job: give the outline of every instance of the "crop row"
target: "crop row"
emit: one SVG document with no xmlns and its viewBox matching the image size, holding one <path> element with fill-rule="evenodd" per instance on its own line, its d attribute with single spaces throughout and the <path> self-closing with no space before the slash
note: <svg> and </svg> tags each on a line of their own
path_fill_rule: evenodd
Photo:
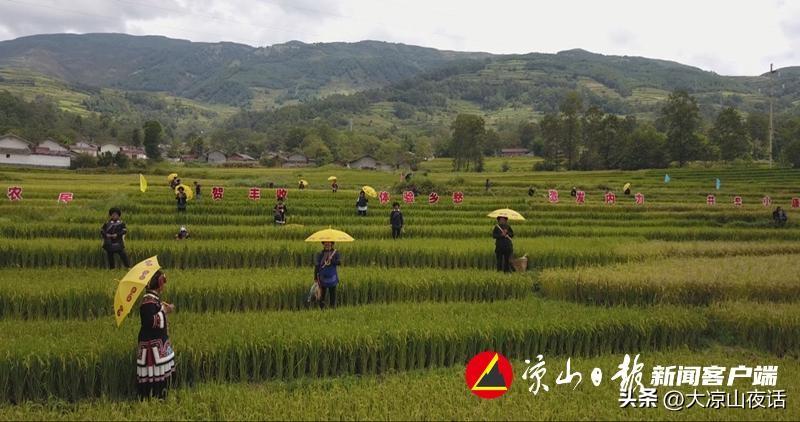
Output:
<svg viewBox="0 0 800 422">
<path fill-rule="evenodd" d="M 0 406 L 0 420 L 308 420 L 310 415 L 319 420 L 622 420 L 630 419 L 647 420 L 795 420 L 800 410 L 800 402 L 789 397 L 784 408 L 705 408 L 697 405 L 679 412 L 668 410 L 662 406 L 655 408 L 619 407 L 619 383 L 610 379 L 623 359 L 622 355 L 571 359 L 571 369 L 582 374 L 581 382 L 576 385 L 557 385 L 553 382 L 566 364 L 566 358 L 545 355 L 547 373 L 542 381 L 551 389 L 534 396 L 528 389 L 533 381 L 521 379 L 521 375 L 528 366 L 521 360 L 511 360 L 515 377 L 509 392 L 499 400 L 481 400 L 467 393 L 462 367 L 441 368 L 393 374 L 389 376 L 349 376 L 325 379 L 224 384 L 210 383 L 172 391 L 166 402 L 144 403 L 136 401 L 115 401 L 109 398 L 68 403 L 57 401 L 42 404 L 30 402 L 17 406 Z M 800 388 L 800 364 L 796 359 L 776 357 L 735 348 L 714 347 L 701 350 L 682 349 L 665 352 L 647 352 L 640 356 L 647 378 L 650 368 L 657 365 L 716 366 L 731 368 L 741 365 L 754 366 L 774 365 L 779 367 L 776 388 L 792 393 Z M 599 387 L 594 387 L 588 378 L 591 368 L 600 368 L 604 376 Z M 740 392 L 753 390 L 742 378 L 735 386 Z M 685 394 L 693 392 L 691 388 L 678 387 Z"/>
<path fill-rule="evenodd" d="M 565 225 L 557 222 L 544 223 L 538 220 L 530 223 L 515 224 L 513 228 L 517 238 L 547 237 L 639 237 L 647 239 L 676 241 L 693 240 L 735 240 L 739 241 L 762 240 L 800 240 L 800 226 L 793 226 L 777 230 L 767 227 L 753 228 L 731 227 L 681 227 L 677 225 L 668 227 L 613 226 L 607 227 L 596 225 L 583 226 L 574 224 Z M 302 225 L 294 223 L 304 219 L 294 218 L 286 226 L 277 226 L 269 222 L 256 226 L 236 226 L 188 225 L 176 217 L 172 225 L 129 225 L 128 240 L 170 240 L 176 233 L 179 225 L 187 225 L 193 239 L 212 240 L 232 239 L 247 240 L 303 240 L 315 231 L 329 227 L 326 225 Z M 57 238 L 64 239 L 98 239 L 98 224 L 46 223 L 6 225 L 0 227 L 0 235 L 15 239 Z M 466 238 L 488 238 L 491 234 L 491 222 L 487 220 L 477 220 L 485 224 L 432 224 L 418 223 L 416 219 L 407 218 L 403 234 L 404 238 L 420 239 L 443 238 L 451 239 Z M 350 221 L 338 226 L 357 239 L 389 239 L 391 235 L 387 219 L 378 224 L 360 224 L 356 221 Z M 370 223 L 379 223 L 373 219 Z"/>
<path fill-rule="evenodd" d="M 477 352 L 489 349 L 496 350 L 512 358 L 528 358 L 537 354 L 583 356 L 670 348 L 697 344 L 706 327 L 705 316 L 692 310 L 669 307 L 646 309 L 602 309 L 562 302 L 528 299 L 480 304 L 417 304 L 379 305 L 345 308 L 334 311 L 206 314 L 176 313 L 170 321 L 170 331 L 178 361 L 177 381 L 183 385 L 211 381 L 226 382 L 337 376 L 351 374 L 365 375 L 408 370 L 462 365 Z M 101 395 L 114 397 L 130 395 L 133 391 L 134 360 L 132 352 L 138 325 L 132 317 L 118 330 L 111 320 L 73 321 L 0 321 L 0 397 L 11 402 L 57 397 L 73 400 Z"/>
<path fill-rule="evenodd" d="M 515 240 L 515 255 L 528 255 L 528 268 L 572 267 L 637 261 L 651 258 L 688 257 L 716 257 L 754 255 L 760 256 L 800 253 L 800 242 L 763 241 L 755 242 L 686 242 L 642 241 L 635 238 L 620 238 L 540 237 Z M 261 268 L 293 266 L 312 266 L 314 254 L 320 250 L 321 246 L 297 241 L 275 241 L 251 242 L 231 240 L 194 240 L 181 242 L 169 241 L 133 241 L 128 244 L 128 253 L 133 261 L 156 255 L 166 268 Z M 491 237 L 482 242 L 477 242 L 473 239 L 434 239 L 401 241 L 385 240 L 363 240 L 338 246 L 345 266 L 416 267 L 492 269 L 495 265 L 494 246 Z M 100 241 L 51 239 L 17 240 L 0 239 L 0 266 L 20 268 L 63 267 L 105 267 L 105 254 L 100 247 Z"/>
<path fill-rule="evenodd" d="M 531 277 L 525 274 L 499 275 L 494 271 L 417 269 L 386 269 L 371 267 L 357 267 L 340 269 L 341 283 L 337 291 L 337 304 L 345 306 L 398 302 L 417 302 L 492 301 L 526 297 L 533 291 Z M 169 287 L 165 299 L 183 311 L 200 312 L 229 312 L 302 309 L 313 278 L 310 269 L 288 268 L 275 268 L 267 270 L 202 270 L 168 271 Z M 39 318 L 110 318 L 116 284 L 114 278 L 122 275 L 102 270 L 74 270 L 69 272 L 48 270 L 0 270 L 0 318 L 34 319 Z"/>
<path fill-rule="evenodd" d="M 713 302 L 732 300 L 747 300 L 771 302 L 787 302 L 800 301 L 800 275 L 796 265 L 800 260 L 800 255 L 776 255 L 755 257 L 741 256 L 729 258 L 670 259 L 634 264 L 621 264 L 605 267 L 578 268 L 567 270 L 556 269 L 546 270 L 538 275 L 537 287 L 546 297 L 604 306 L 667 303 L 699 305 L 707 305 Z"/>
</svg>

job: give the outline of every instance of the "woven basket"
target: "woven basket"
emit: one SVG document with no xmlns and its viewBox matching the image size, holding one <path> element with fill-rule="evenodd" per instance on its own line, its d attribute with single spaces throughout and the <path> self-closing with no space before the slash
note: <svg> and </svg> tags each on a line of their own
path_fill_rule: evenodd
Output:
<svg viewBox="0 0 800 422">
<path fill-rule="evenodd" d="M 514 268 L 516 272 L 525 272 L 527 269 L 528 263 L 528 259 L 526 255 L 521 257 L 512 259 L 511 263 Z"/>
</svg>

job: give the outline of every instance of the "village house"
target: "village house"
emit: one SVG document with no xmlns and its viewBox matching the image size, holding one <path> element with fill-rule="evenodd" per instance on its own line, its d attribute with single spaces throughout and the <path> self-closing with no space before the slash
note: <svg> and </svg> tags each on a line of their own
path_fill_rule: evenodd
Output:
<svg viewBox="0 0 800 422">
<path fill-rule="evenodd" d="M 48 146 L 38 146 L 22 138 L 12 134 L 0 136 L 0 164 L 28 166 L 49 167 L 69 168 L 71 161 L 71 156 L 67 150 L 53 141 L 55 150 L 51 150 Z M 50 145 L 48 141 L 44 141 L 44 145 Z"/>
<path fill-rule="evenodd" d="M 506 149 L 501 149 L 500 154 L 503 157 L 518 157 L 525 156 L 529 155 L 529 150 L 524 148 L 504 148 Z"/>
<path fill-rule="evenodd" d="M 125 155 L 132 159 L 140 159 L 145 160 L 148 158 L 144 149 L 140 147 L 121 146 L 119 151 Z"/>
<path fill-rule="evenodd" d="M 380 162 L 374 158 L 370 156 L 364 156 L 358 159 L 347 163 L 347 168 L 355 169 L 372 170 L 391 171 L 394 169 L 391 165 Z"/>
<path fill-rule="evenodd" d="M 281 167 L 286 168 L 291 168 L 308 167 L 312 165 L 308 158 L 304 154 L 298 153 L 293 153 L 282 159 Z"/>
<path fill-rule="evenodd" d="M 227 158 L 225 154 L 220 151 L 216 150 L 208 153 L 204 155 L 204 161 L 210 164 L 222 164 L 226 162 Z"/>
<path fill-rule="evenodd" d="M 239 153 L 230 154 L 227 158 L 228 161 L 243 162 L 253 162 L 257 161 L 256 159 L 246 154 Z"/>
<path fill-rule="evenodd" d="M 99 154 L 101 155 L 107 153 L 107 152 L 113 155 L 115 155 L 120 151 L 120 147 L 118 145 L 114 144 L 104 144 L 100 147 Z"/>
<path fill-rule="evenodd" d="M 83 154 L 96 157 L 98 155 L 99 147 L 96 145 L 84 141 L 80 141 L 70 147 L 70 151 L 75 154 Z"/>
<path fill-rule="evenodd" d="M 189 153 L 191 154 L 183 154 L 179 159 L 180 162 L 184 162 L 185 163 L 198 161 L 199 157 L 195 154 L 193 153 Z"/>
</svg>

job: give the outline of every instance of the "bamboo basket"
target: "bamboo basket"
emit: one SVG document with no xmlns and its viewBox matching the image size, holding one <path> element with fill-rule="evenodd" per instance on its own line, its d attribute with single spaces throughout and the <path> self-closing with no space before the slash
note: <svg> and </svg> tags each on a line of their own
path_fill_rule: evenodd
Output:
<svg viewBox="0 0 800 422">
<path fill-rule="evenodd" d="M 525 272 L 527 269 L 528 264 L 528 260 L 527 255 L 523 255 L 522 257 L 516 258 L 511 259 L 511 263 L 514 268 L 516 272 Z"/>
</svg>

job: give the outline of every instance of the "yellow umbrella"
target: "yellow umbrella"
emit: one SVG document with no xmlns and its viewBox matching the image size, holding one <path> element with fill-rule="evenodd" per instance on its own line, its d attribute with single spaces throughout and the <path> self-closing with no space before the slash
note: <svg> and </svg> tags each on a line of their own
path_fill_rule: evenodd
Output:
<svg viewBox="0 0 800 422">
<path fill-rule="evenodd" d="M 367 195 L 374 198 L 375 197 L 377 197 L 377 193 L 375 189 L 369 186 L 363 186 L 362 189 L 365 193 Z"/>
<path fill-rule="evenodd" d="M 167 177 L 168 182 L 172 182 L 174 179 L 178 177 L 178 174 L 176 173 L 171 173 L 173 174 L 169 174 Z"/>
<path fill-rule="evenodd" d="M 628 190 L 630 188 L 631 184 L 632 183 L 626 183 L 623 188 L 623 191 Z"/>
<path fill-rule="evenodd" d="M 350 235 L 342 231 L 337 230 L 331 228 L 322 230 L 316 232 L 304 240 L 307 242 L 353 242 L 354 240 Z"/>
<path fill-rule="evenodd" d="M 510 220 L 522 221 L 526 219 L 519 213 L 511 209 L 499 209 L 492 212 L 486 216 L 494 218 L 501 217 L 505 217 Z"/>
<path fill-rule="evenodd" d="M 143 175 L 144 174 L 139 174 L 140 187 L 140 191 L 143 193 L 147 191 L 147 187 L 148 187 L 147 181 Z"/>
<path fill-rule="evenodd" d="M 175 190 L 176 195 L 178 192 L 178 188 L 183 187 L 185 192 L 187 196 L 187 199 L 192 200 L 194 199 L 194 193 L 192 189 L 186 185 L 185 184 L 181 184 L 177 186 L 176 185 Z"/>
<path fill-rule="evenodd" d="M 114 298 L 114 315 L 116 320 L 117 326 L 120 326 L 125 317 L 130 313 L 137 299 L 142 293 L 155 272 L 161 268 L 156 255 L 135 265 L 119 282 Z"/>
<path fill-rule="evenodd" d="M 303 185 L 305 187 L 306 187 L 310 184 L 305 180 L 300 180 L 299 183 Z"/>
<path fill-rule="evenodd" d="M 337 180 L 337 177 L 335 176 L 331 176 L 326 180 L 330 181 L 334 181 Z"/>
</svg>

